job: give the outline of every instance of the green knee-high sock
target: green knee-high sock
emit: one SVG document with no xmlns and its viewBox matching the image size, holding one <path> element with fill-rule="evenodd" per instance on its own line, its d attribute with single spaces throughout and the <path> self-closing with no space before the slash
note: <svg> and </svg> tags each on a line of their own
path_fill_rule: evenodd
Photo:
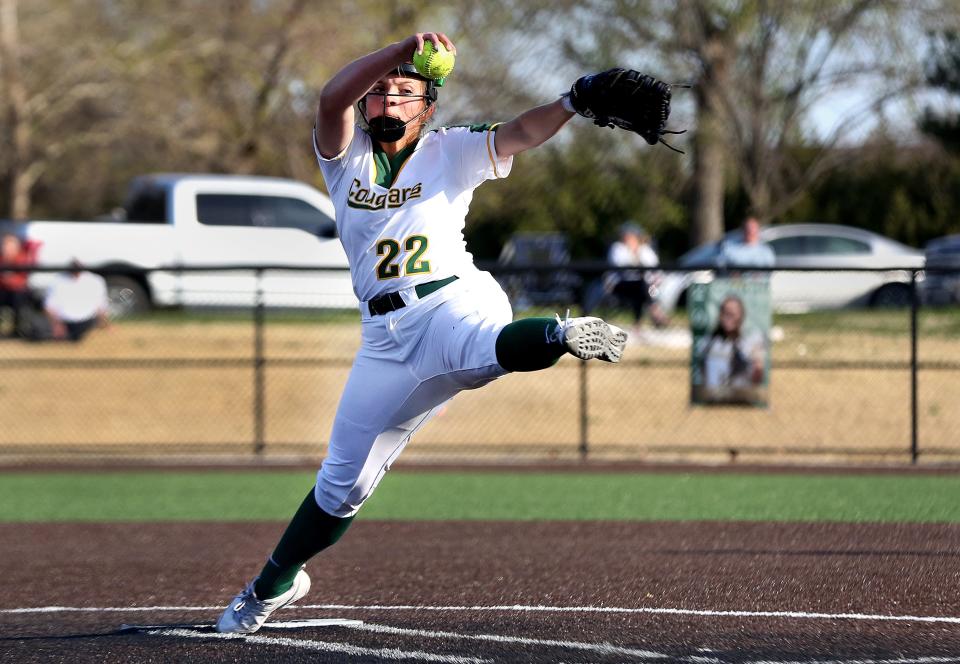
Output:
<svg viewBox="0 0 960 664">
<path fill-rule="evenodd" d="M 269 559 L 255 582 L 254 591 L 258 598 L 265 599 L 276 597 L 290 588 L 297 573 L 304 563 L 319 552 L 337 542 L 347 529 L 354 517 L 341 518 L 333 516 L 324 511 L 317 505 L 312 488 L 294 516 Z"/>
<path fill-rule="evenodd" d="M 522 372 L 540 370 L 552 366 L 567 352 L 565 346 L 558 341 L 551 339 L 557 328 L 557 322 L 550 318 L 527 318 L 512 322 L 503 328 L 496 340 L 496 355 L 499 363 L 505 370 Z"/>
</svg>

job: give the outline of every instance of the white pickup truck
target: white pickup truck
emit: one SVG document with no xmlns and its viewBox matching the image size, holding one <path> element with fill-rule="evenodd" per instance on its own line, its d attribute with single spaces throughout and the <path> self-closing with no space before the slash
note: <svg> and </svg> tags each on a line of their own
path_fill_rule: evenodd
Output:
<svg viewBox="0 0 960 664">
<path fill-rule="evenodd" d="M 117 221 L 29 221 L 21 226 L 20 233 L 37 247 L 38 266 L 65 266 L 75 259 L 106 277 L 113 314 L 136 313 L 152 307 L 183 306 L 253 306 L 259 293 L 265 306 L 347 308 L 357 307 L 342 245 L 337 238 L 333 204 L 326 195 L 306 184 L 280 178 L 182 174 L 157 174 L 133 179 L 123 213 Z M 265 271 L 258 282 L 255 270 L 197 271 L 177 269 L 225 266 L 285 266 L 335 268 L 340 270 L 299 271 L 278 269 Z M 30 286 L 35 292 L 43 290 L 53 274 L 38 272 L 31 275 Z"/>
</svg>

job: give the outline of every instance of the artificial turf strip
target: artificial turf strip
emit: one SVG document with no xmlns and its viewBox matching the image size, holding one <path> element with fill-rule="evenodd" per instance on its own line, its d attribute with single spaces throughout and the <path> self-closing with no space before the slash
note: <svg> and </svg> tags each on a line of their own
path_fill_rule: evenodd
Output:
<svg viewBox="0 0 960 664">
<path fill-rule="evenodd" d="M 960 522 L 960 476 L 631 473 L 435 472 L 395 471 L 389 474 L 358 516 L 362 519 L 401 520 L 707 520 L 889 522 Z M 315 479 L 313 473 L 286 471 L 196 471 L 186 472 L 152 471 L 144 472 L 0 473 L 0 521 L 23 521 L 288 520 Z"/>
</svg>

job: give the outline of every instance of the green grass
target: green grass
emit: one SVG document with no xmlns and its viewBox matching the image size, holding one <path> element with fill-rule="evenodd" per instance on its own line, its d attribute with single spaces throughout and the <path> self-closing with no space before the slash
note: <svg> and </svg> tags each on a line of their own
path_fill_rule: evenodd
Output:
<svg viewBox="0 0 960 664">
<path fill-rule="evenodd" d="M 360 514 L 363 519 L 404 520 L 733 520 L 877 522 L 960 522 L 960 476 L 635 473 L 417 472 L 407 470 L 390 473 Z M 0 522 L 44 521 L 287 520 L 313 484 L 313 473 L 285 471 L 180 471 L 39 473 L 0 473 Z"/>
</svg>

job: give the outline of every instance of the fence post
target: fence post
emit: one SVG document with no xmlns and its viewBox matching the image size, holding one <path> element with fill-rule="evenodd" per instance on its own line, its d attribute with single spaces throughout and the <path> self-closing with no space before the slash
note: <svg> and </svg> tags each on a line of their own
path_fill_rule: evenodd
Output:
<svg viewBox="0 0 960 664">
<path fill-rule="evenodd" d="M 587 365 L 587 361 L 580 361 L 579 365 L 579 398 L 580 420 L 580 437 L 579 450 L 580 458 L 583 462 L 587 459 L 589 451 L 588 440 L 588 422 L 589 418 L 588 414 Z"/>
<path fill-rule="evenodd" d="M 263 279 L 263 269 L 259 267 L 256 271 L 256 291 L 254 311 L 254 360 L 253 365 L 254 371 L 253 402 L 254 423 L 254 453 L 257 457 L 262 455 L 265 447 L 264 406 L 264 328 L 265 316 L 262 277 Z"/>
<path fill-rule="evenodd" d="M 911 333 L 911 360 L 910 364 L 911 378 L 911 463 L 915 465 L 919 457 L 918 440 L 918 328 L 917 322 L 918 312 L 917 270 L 913 269 L 911 273 L 911 311 L 910 315 Z"/>
</svg>

